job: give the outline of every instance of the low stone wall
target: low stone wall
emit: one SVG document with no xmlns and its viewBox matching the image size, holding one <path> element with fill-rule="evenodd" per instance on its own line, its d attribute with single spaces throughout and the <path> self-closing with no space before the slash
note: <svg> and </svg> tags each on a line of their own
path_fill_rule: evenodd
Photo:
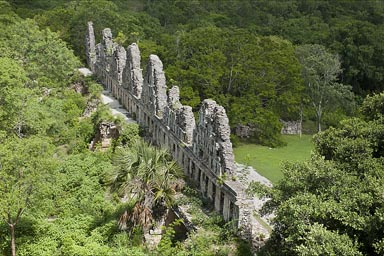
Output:
<svg viewBox="0 0 384 256">
<path fill-rule="evenodd" d="M 234 156 L 230 139 L 230 129 L 228 119 L 224 108 L 212 100 L 203 100 L 196 123 L 191 107 L 182 105 L 179 100 L 179 87 L 173 87 L 167 91 L 166 81 L 161 60 L 155 55 L 150 55 L 144 78 L 140 66 L 141 58 L 139 48 L 135 43 L 125 49 L 113 41 L 111 30 L 107 28 L 102 31 L 103 41 L 95 46 L 94 33 L 92 23 L 89 21 L 86 39 L 86 48 L 87 60 L 90 68 L 103 84 L 136 119 L 140 126 L 145 127 L 152 142 L 169 150 L 175 160 L 184 170 L 185 175 L 196 183 L 203 196 L 211 200 L 216 211 L 220 213 L 226 221 L 233 220 L 244 238 L 251 239 L 252 233 L 252 200 L 246 195 L 244 185 L 236 181 Z"/>
</svg>

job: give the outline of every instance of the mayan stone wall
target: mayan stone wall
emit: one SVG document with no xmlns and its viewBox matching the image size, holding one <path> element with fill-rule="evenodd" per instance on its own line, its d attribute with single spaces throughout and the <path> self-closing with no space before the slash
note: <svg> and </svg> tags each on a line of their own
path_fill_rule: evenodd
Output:
<svg viewBox="0 0 384 256">
<path fill-rule="evenodd" d="M 166 81 L 161 60 L 155 55 L 150 55 L 144 79 L 140 64 L 141 60 L 139 48 L 135 43 L 125 49 L 113 41 L 111 30 L 107 28 L 102 31 L 103 38 L 101 43 L 95 45 L 94 33 L 92 23 L 88 23 L 88 31 L 86 37 L 87 60 L 91 69 L 102 83 L 122 104 L 141 126 L 145 127 L 150 138 L 154 144 L 167 148 L 175 160 L 184 170 L 185 175 L 196 185 L 204 196 L 212 201 L 215 209 L 223 216 L 226 221 L 234 220 L 243 237 L 250 239 L 252 234 L 251 215 L 252 209 L 250 200 L 246 195 L 244 186 L 235 179 L 235 165 L 230 138 L 230 129 L 228 119 L 224 108 L 212 100 L 203 100 L 199 114 L 199 118 L 196 123 L 191 107 L 182 105 L 179 100 L 179 88 L 175 86 L 167 90 Z"/>
</svg>

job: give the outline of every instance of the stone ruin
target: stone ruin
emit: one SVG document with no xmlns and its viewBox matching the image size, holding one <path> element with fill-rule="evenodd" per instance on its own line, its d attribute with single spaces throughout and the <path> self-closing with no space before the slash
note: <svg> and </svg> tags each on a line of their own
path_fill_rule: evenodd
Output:
<svg viewBox="0 0 384 256">
<path fill-rule="evenodd" d="M 288 121 L 280 120 L 283 126 L 281 130 L 281 134 L 286 134 L 293 135 L 302 134 L 302 125 L 301 121 Z"/>
<path fill-rule="evenodd" d="M 224 108 L 212 100 L 204 100 L 201 105 L 197 122 L 190 106 L 182 105 L 179 100 L 179 88 L 175 86 L 167 90 L 166 80 L 161 60 L 155 55 L 150 55 L 144 78 L 140 64 L 141 58 L 138 46 L 134 43 L 125 49 L 113 41 L 111 31 L 108 27 L 102 31 L 103 38 L 101 43 L 95 45 L 93 25 L 89 21 L 86 39 L 86 51 L 88 65 L 107 90 L 111 91 L 113 96 L 118 99 L 131 115 L 135 118 L 139 125 L 146 128 L 150 139 L 155 144 L 167 148 L 177 163 L 182 167 L 187 178 L 196 184 L 202 195 L 211 201 L 216 211 L 222 215 L 225 221 L 233 220 L 243 238 L 251 240 L 252 234 L 259 233 L 268 238 L 269 234 L 263 226 L 255 221 L 253 215 L 254 208 L 252 199 L 245 192 L 246 186 L 237 179 L 238 171 L 235 164 L 230 137 L 229 121 Z"/>
<path fill-rule="evenodd" d="M 89 149 L 93 151 L 94 151 L 97 145 L 101 146 L 100 147 L 100 150 L 103 151 L 107 150 L 111 145 L 112 144 L 112 140 L 118 137 L 119 136 L 119 132 L 117 126 L 112 122 L 106 122 L 104 121 L 99 124 L 94 138 L 90 144 Z"/>
</svg>

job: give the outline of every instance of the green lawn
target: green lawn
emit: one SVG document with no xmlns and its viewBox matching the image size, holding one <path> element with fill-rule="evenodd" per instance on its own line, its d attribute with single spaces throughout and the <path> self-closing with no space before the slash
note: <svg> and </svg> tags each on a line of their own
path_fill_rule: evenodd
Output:
<svg viewBox="0 0 384 256">
<path fill-rule="evenodd" d="M 259 173 L 275 183 L 282 178 L 281 165 L 283 161 L 303 161 L 309 159 L 312 148 L 313 150 L 313 145 L 311 141 L 312 135 L 302 135 L 301 139 L 298 135 L 284 135 L 282 139 L 287 142 L 287 146 L 278 148 L 271 148 L 254 144 L 240 144 L 238 147 L 234 148 L 234 152 L 236 161 L 243 164 L 249 165 L 255 168 Z"/>
</svg>

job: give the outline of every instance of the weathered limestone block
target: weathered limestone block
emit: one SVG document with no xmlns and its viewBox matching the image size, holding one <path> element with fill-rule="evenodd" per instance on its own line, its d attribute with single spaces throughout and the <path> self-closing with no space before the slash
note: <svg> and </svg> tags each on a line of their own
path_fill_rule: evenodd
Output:
<svg viewBox="0 0 384 256">
<path fill-rule="evenodd" d="M 86 49 L 87 63 L 93 73 L 95 71 L 94 66 L 96 62 L 96 54 L 95 37 L 94 33 L 93 24 L 92 22 L 88 22 L 86 37 Z"/>
<path fill-rule="evenodd" d="M 140 66 L 141 61 L 141 57 L 139 49 L 136 43 L 134 43 L 127 47 L 127 52 L 126 67 L 123 72 L 123 86 L 127 89 L 135 96 L 138 98 L 141 98 L 143 83 L 143 79 L 142 70 Z"/>
<path fill-rule="evenodd" d="M 199 113 L 199 120 L 198 125 L 195 130 L 193 150 L 196 155 L 200 157 L 203 161 L 207 161 L 210 168 L 218 175 L 226 173 L 231 175 L 235 169 L 234 158 L 232 148 L 232 144 L 230 141 L 230 131 L 229 122 L 224 108 L 212 100 L 203 100 Z"/>
<path fill-rule="evenodd" d="M 106 59 L 105 58 L 104 50 L 102 49 L 104 49 L 102 44 L 100 43 L 96 45 L 96 59 L 95 64 L 96 62 L 99 66 L 103 66 L 100 64 L 102 64 L 102 60 Z M 95 70 L 95 73 L 98 73 L 98 70 Z M 95 67 L 96 69 L 96 66 Z"/>
<path fill-rule="evenodd" d="M 166 81 L 164 72 L 163 71 L 163 65 L 161 61 L 158 56 L 154 55 L 149 55 L 149 61 L 147 67 L 147 71 L 146 78 L 144 82 L 143 95 L 144 104 L 148 105 L 151 112 L 161 118 L 163 117 L 165 107 L 167 106 Z"/>
<path fill-rule="evenodd" d="M 127 47 L 127 50 L 131 67 L 131 69 L 137 69 L 141 70 L 141 66 L 140 68 L 141 62 L 141 58 L 140 51 L 137 44 L 135 43 L 134 43 Z"/>
<path fill-rule="evenodd" d="M 104 71 L 108 72 L 113 78 L 113 74 L 109 72 L 117 70 L 117 64 L 115 63 L 114 56 L 113 57 L 114 52 L 118 46 L 114 41 L 113 43 L 111 29 L 107 28 L 103 30 L 102 34 L 103 38 L 102 42 L 96 45 L 96 63 L 95 68 L 102 69 L 100 70 L 95 70 L 95 73 L 99 75 L 100 71 Z"/>
<path fill-rule="evenodd" d="M 215 115 L 214 122 L 214 126 L 216 135 L 220 137 L 223 140 L 229 140 L 230 136 L 230 132 L 229 121 L 225 111 L 224 107 L 220 106 L 216 106 L 214 110 L 214 117 Z"/>
<path fill-rule="evenodd" d="M 215 132 L 219 146 L 218 152 L 220 152 L 221 164 L 224 169 L 224 173 L 232 173 L 235 168 L 234 161 L 234 157 L 232 148 L 232 144 L 230 141 L 230 130 L 229 121 L 224 108 L 225 107 L 219 106 L 215 108 L 214 116 L 215 114 L 214 122 Z"/>
<path fill-rule="evenodd" d="M 112 33 L 110 28 L 105 28 L 102 32 L 103 40 L 103 44 L 105 48 L 105 52 L 107 56 L 111 56 L 113 53 L 113 46 Z"/>
<path fill-rule="evenodd" d="M 123 46 L 117 45 L 116 49 L 114 52 L 114 68 L 113 72 L 117 79 L 119 85 L 122 85 L 123 81 L 123 70 L 125 69 L 127 57 L 126 51 Z"/>
<path fill-rule="evenodd" d="M 202 102 L 202 105 L 199 111 L 199 124 L 200 126 L 204 126 L 211 122 L 212 122 L 213 117 L 212 116 L 214 109 L 216 106 L 217 105 L 215 101 L 208 99 L 207 99 Z"/>
<path fill-rule="evenodd" d="M 195 122 L 194 113 L 193 115 L 192 107 L 188 106 L 183 106 L 177 110 L 176 121 L 178 125 L 185 133 L 185 139 L 184 143 L 191 144 L 193 140 L 193 133 L 196 126 Z"/>
<path fill-rule="evenodd" d="M 195 121 L 191 106 L 182 106 L 178 109 L 174 110 L 167 106 L 164 113 L 163 118 L 163 122 L 169 129 L 173 131 L 178 138 L 183 142 L 191 146 L 193 139 L 193 133 L 195 126 Z"/>
<path fill-rule="evenodd" d="M 168 103 L 172 109 L 177 109 L 181 107 L 181 104 L 179 100 L 179 87 L 177 86 L 173 86 L 168 92 Z"/>
<path fill-rule="evenodd" d="M 191 106 L 184 106 L 180 103 L 179 98 L 179 89 L 177 86 L 173 86 L 168 92 L 168 105 L 165 110 L 163 117 L 163 121 L 183 142 L 187 144 L 191 144 L 193 140 L 193 132 L 195 128 L 195 120 L 193 112 Z"/>
<path fill-rule="evenodd" d="M 89 101 L 88 101 L 85 109 L 82 115 L 84 117 L 89 117 L 96 111 L 97 107 L 97 106 L 100 102 L 100 100 L 98 99 L 93 99 Z"/>
</svg>

